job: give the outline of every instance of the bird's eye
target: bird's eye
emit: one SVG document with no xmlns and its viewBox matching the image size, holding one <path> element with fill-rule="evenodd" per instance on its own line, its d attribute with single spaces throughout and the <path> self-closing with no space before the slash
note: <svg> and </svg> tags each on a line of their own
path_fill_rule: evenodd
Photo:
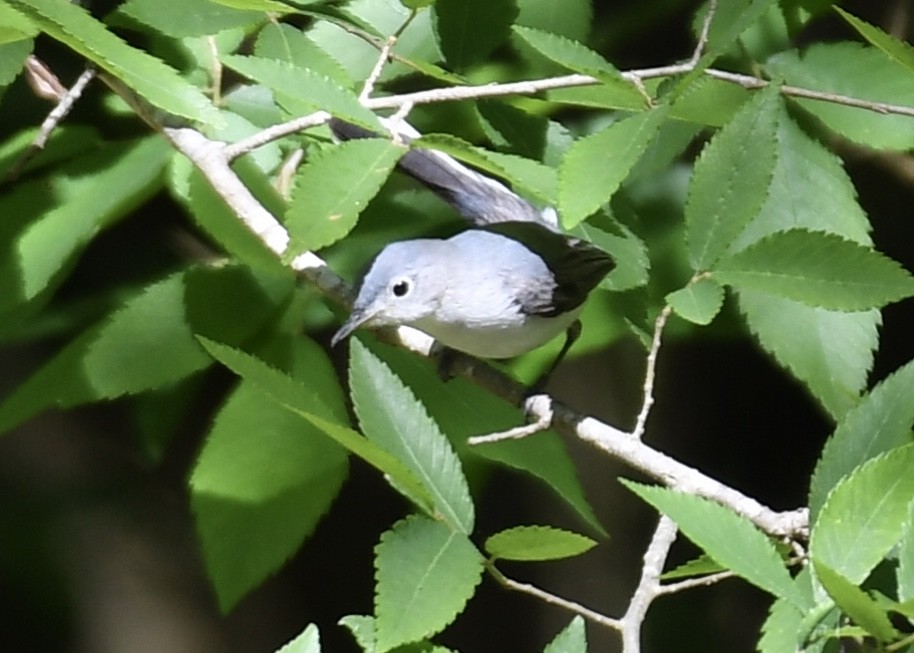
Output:
<svg viewBox="0 0 914 653">
<path fill-rule="evenodd" d="M 406 279 L 400 279 L 391 284 L 391 291 L 395 297 L 402 297 L 409 293 L 411 287 L 410 282 Z"/>
</svg>

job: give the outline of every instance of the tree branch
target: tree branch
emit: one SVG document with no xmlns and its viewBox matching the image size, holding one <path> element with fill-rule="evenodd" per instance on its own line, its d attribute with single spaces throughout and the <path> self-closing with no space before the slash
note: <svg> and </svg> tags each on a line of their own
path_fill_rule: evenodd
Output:
<svg viewBox="0 0 914 653">
<path fill-rule="evenodd" d="M 640 653 L 641 628 L 650 605 L 660 593 L 660 579 L 670 548 L 675 540 L 678 530 L 676 524 L 665 515 L 661 515 L 659 521 L 643 559 L 644 563 L 639 583 L 633 594 L 627 610 L 621 621 L 622 627 L 623 653 Z"/>
</svg>

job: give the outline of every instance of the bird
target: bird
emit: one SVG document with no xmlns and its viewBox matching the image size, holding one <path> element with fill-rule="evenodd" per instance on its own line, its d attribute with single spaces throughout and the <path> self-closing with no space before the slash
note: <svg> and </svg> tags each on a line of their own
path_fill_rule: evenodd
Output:
<svg viewBox="0 0 914 653">
<path fill-rule="evenodd" d="M 470 223 L 470 227 L 449 238 L 420 238 L 389 243 L 376 255 L 361 278 L 350 316 L 330 339 L 334 347 L 360 327 L 409 326 L 426 333 L 447 348 L 485 359 L 509 359 L 537 348 L 564 332 L 565 342 L 557 357 L 531 388 L 540 390 L 581 333 L 579 314 L 588 295 L 614 267 L 612 256 L 585 240 L 559 232 L 554 208 L 539 210 L 499 182 L 465 166 L 447 154 L 429 149 L 411 149 L 402 156 L 397 166 L 445 200 Z M 334 118 L 329 126 L 339 140 L 379 136 L 373 132 Z M 407 143 L 419 134 L 405 122 L 388 122 L 396 138 Z"/>
</svg>

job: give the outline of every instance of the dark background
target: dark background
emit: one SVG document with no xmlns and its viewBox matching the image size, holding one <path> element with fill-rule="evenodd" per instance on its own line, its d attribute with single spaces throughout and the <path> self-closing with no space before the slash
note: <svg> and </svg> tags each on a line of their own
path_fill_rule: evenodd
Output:
<svg viewBox="0 0 914 653">
<path fill-rule="evenodd" d="M 211 416 L 234 379 L 216 368 L 200 380 L 201 399 L 161 458 L 152 463 L 141 448 L 132 404 L 127 400 L 60 413 L 49 412 L 0 439 L 0 648 L 4 651 L 159 651 L 270 652 L 314 622 L 319 625 L 325 652 L 356 651 L 349 634 L 335 624 L 342 615 L 372 612 L 373 543 L 407 508 L 373 471 L 354 461 L 349 479 L 331 511 L 293 560 L 227 615 L 219 614 L 197 550 L 185 483 Z M 722 335 L 718 329 L 701 339 L 667 339 L 661 353 L 655 405 L 646 439 L 655 446 L 775 508 L 790 509 L 805 503 L 806 481 L 830 426 L 804 390 L 740 334 Z M 508 573 L 609 614 L 620 615 L 640 573 L 641 556 L 657 518 L 615 481 L 616 474 L 631 475 L 580 443 L 568 441 L 590 498 L 611 537 L 590 553 L 568 562 L 504 568 Z M 652 607 L 645 631 L 645 651 L 751 651 L 765 616 L 769 598 L 742 582 L 732 580 L 715 587 L 660 600 Z M 169 199 L 162 196 L 94 241 L 60 295 L 74 298 L 104 286 L 111 279 L 151 280 L 180 261 L 194 233 Z M 594 44 L 622 69 L 658 65 L 687 57 L 693 44 L 688 29 L 695 3 L 676 0 L 637 2 L 598 2 Z M 463 615 L 440 638 L 441 643 L 466 652 L 539 651 L 571 618 L 567 613 L 502 589 L 487 578 Z M 578 409 L 623 427 L 630 426 L 637 411 L 645 352 L 631 339 L 601 353 L 564 363 L 549 389 Z M 874 227 L 877 248 L 914 270 L 910 208 L 914 203 L 910 158 L 867 154 L 837 143 Z M 495 471 L 478 502 L 480 537 L 513 523 L 552 523 L 581 528 L 567 509 L 536 483 L 508 471 Z M 887 307 L 873 379 L 874 383 L 914 356 L 912 302 Z M 0 349 L 0 396 L 4 396 L 63 343 L 49 343 Z M 2 99 L 6 130 L 39 123 L 48 110 L 19 79 Z M 903 33 L 909 34 L 908 2 L 859 2 L 842 3 L 849 11 L 881 26 L 900 19 Z M 853 38 L 838 19 L 825 18 L 804 39 Z M 617 637 L 588 627 L 592 651 L 618 649 Z M 70 119 L 90 121 L 102 90 L 95 87 Z M 73 60 L 52 44 L 41 43 L 41 54 L 49 62 Z M 695 553 L 688 543 L 678 542 L 671 562 L 682 562 Z M 626 30 L 624 26 L 642 20 L 650 30 Z M 61 77 L 78 74 L 60 63 Z M 137 125 L 109 125 L 129 131 Z"/>
</svg>

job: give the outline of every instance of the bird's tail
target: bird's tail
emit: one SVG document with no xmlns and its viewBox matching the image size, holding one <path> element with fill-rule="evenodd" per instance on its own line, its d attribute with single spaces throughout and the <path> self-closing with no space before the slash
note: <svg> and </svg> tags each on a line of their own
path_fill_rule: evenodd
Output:
<svg viewBox="0 0 914 653">
<path fill-rule="evenodd" d="M 416 148 L 407 152 L 398 163 L 399 168 L 426 186 L 455 208 L 462 216 L 475 226 L 482 226 L 504 222 L 536 222 L 553 230 L 557 228 L 555 213 L 551 208 L 542 212 L 501 183 L 475 171 L 448 155 L 438 151 Z M 330 127 L 335 136 L 341 140 L 376 137 L 376 132 L 336 119 L 331 119 Z M 396 132 L 399 139 L 406 144 L 421 135 L 405 121 L 394 121 L 381 118 L 383 124 Z"/>
</svg>

